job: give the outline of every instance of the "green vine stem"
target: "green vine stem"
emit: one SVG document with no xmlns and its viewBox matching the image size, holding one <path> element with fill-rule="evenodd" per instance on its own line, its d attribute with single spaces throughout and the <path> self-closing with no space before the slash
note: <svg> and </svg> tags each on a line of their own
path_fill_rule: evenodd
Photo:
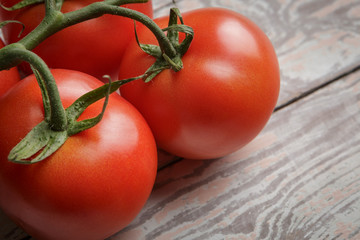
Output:
<svg viewBox="0 0 360 240">
<path fill-rule="evenodd" d="M 121 6 L 130 3 L 144 3 L 148 0 L 105 0 L 101 2 L 96 2 L 78 10 L 66 13 L 60 12 L 63 0 L 45 0 L 45 16 L 41 23 L 31 32 L 17 42 L 6 46 L 0 49 L 0 71 L 14 67 L 24 61 L 29 62 L 32 67 L 39 84 L 42 94 L 45 113 L 45 119 L 30 131 L 28 135 L 13 148 L 8 157 L 10 161 L 27 164 L 37 162 L 46 158 L 62 146 L 68 137 L 94 126 L 102 119 L 110 93 L 115 91 L 123 84 L 140 78 L 149 81 L 164 69 L 171 68 L 178 72 L 182 67 L 181 58 L 190 45 L 194 33 L 191 28 L 182 24 L 177 26 L 177 17 L 183 23 L 180 13 L 176 10 L 170 11 L 171 19 L 168 28 L 162 29 L 150 18 L 144 14 Z M 152 46 L 139 44 L 142 49 L 157 58 L 155 64 L 141 76 L 124 80 L 117 81 L 107 84 L 84 95 L 75 101 L 73 105 L 66 109 L 63 108 L 57 86 L 49 68 L 41 58 L 31 51 L 44 40 L 53 34 L 63 29 L 81 22 L 102 16 L 104 13 L 126 17 L 142 23 L 150 30 L 158 40 L 159 46 Z M 105 102 L 102 112 L 95 118 L 77 121 L 82 112 L 91 104 L 105 96 Z M 186 33 L 185 41 L 178 42 L 178 32 Z M 168 36 L 164 33 L 168 31 Z"/>
<path fill-rule="evenodd" d="M 12 45 L 9 45 L 5 52 L 8 60 L 12 62 L 13 61 L 25 61 L 31 64 L 31 65 L 39 74 L 44 81 L 43 82 L 44 86 L 42 86 L 41 82 L 39 83 L 40 87 L 43 91 L 42 92 L 44 102 L 49 102 L 49 104 L 44 104 L 45 110 L 45 118 L 48 119 L 50 125 L 52 130 L 57 131 L 61 131 L 65 129 L 67 125 L 66 115 L 63 107 L 55 80 L 49 69 L 44 61 L 37 55 L 31 51 L 18 46 L 16 44 Z"/>
<path fill-rule="evenodd" d="M 111 82 L 89 92 L 80 97 L 70 106 L 65 111 L 67 119 L 67 124 L 65 129 L 60 131 L 55 131 L 50 129 L 50 125 L 46 120 L 46 118 L 32 129 L 10 152 L 8 156 L 8 160 L 15 163 L 24 164 L 31 164 L 39 162 L 47 158 L 61 147 L 66 141 L 68 137 L 90 128 L 94 126 L 100 122 L 104 114 L 108 101 L 110 93 L 114 92 L 122 85 L 134 80 L 141 78 L 143 76 Z M 87 107 L 105 97 L 105 101 L 102 110 L 96 117 L 79 121 L 77 121 L 79 117 Z M 42 83 L 40 79 L 39 83 L 41 89 Z M 41 78 L 41 76 L 36 76 L 37 78 Z"/>
<path fill-rule="evenodd" d="M 75 11 L 64 13 L 57 9 L 55 0 L 45 0 L 46 10 L 46 15 L 40 24 L 31 32 L 17 42 L 18 46 L 21 44 L 25 49 L 32 50 L 43 41 L 50 36 L 61 30 L 73 25 L 107 14 L 117 15 L 129 18 L 134 20 L 140 22 L 150 29 L 158 41 L 161 49 L 165 54 L 171 58 L 175 57 L 177 52 L 172 44 L 164 32 L 151 18 L 144 14 L 134 10 L 122 7 L 123 4 L 136 3 L 144 3 L 149 1 L 147 0 L 105 0 L 101 2 L 96 2 Z M 3 47 L 0 51 L 0 70 L 4 70 L 18 65 L 21 62 L 15 61 L 8 61 L 6 54 L 1 52 L 5 51 Z"/>
<path fill-rule="evenodd" d="M 108 14 L 116 15 L 126 17 L 142 23 L 153 32 L 159 43 L 160 48 L 170 57 L 174 57 L 176 55 L 176 51 L 163 31 L 151 18 L 144 14 L 134 10 L 122 7 L 121 5 L 132 3 L 144 3 L 149 1 L 147 0 L 105 0 L 101 2 L 96 2 L 77 10 L 67 13 L 63 13 L 56 8 L 55 0 L 45 0 L 46 8 L 46 14 L 42 22 L 30 33 L 17 42 L 23 45 L 26 49 L 31 50 L 44 40 L 55 33 L 63 29 L 76 24 L 82 22 Z M 0 60 L 0 70 L 3 65 Z"/>
</svg>

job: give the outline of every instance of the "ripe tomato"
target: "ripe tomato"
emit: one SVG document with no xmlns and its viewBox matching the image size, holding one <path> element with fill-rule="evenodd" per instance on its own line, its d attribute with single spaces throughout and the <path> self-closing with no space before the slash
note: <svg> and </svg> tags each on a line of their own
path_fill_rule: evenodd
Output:
<svg viewBox="0 0 360 240">
<path fill-rule="evenodd" d="M 20 80 L 20 76 L 18 71 L 16 67 L 15 67 L 8 70 L 6 70 L 0 71 L 0 96 L 1 96 L 6 92 L 14 85 Z M 4 44 L 0 38 L 0 48 L 4 47 Z"/>
<path fill-rule="evenodd" d="M 100 79 L 106 74 L 117 78 L 118 64 L 129 41 L 134 40 L 134 24 L 132 20 L 123 17 L 108 15 L 104 16 L 94 19 L 72 26 L 57 33 L 47 39 L 34 49 L 34 52 L 40 56 L 52 68 L 61 68 L 77 70 L 90 74 Z M 26 35 L 38 25 L 43 18 L 45 10 L 44 4 L 38 4 L 20 11 L 12 18 L 21 22 L 26 26 L 22 36 Z M 21 24 L 9 24 L 3 28 L 5 40 L 9 43 L 17 42 L 19 40 L 18 36 L 22 28 Z M 65 0 L 62 7 L 62 12 L 69 12 L 83 7 L 98 0 Z M 153 13 L 151 0 L 146 3 L 132 4 L 124 5 L 127 7 L 142 12 L 151 17 Z M 27 65 L 21 65 L 25 73 L 31 73 L 31 69 Z M 20 0 L 12 0 L 14 4 Z"/>
<path fill-rule="evenodd" d="M 121 95 L 135 105 L 144 116 L 152 130 L 159 147 L 180 157 L 199 159 L 215 158 L 223 156 L 237 150 L 253 139 L 262 129 L 271 115 L 277 101 L 279 90 L 279 68 L 277 58 L 272 45 L 270 41 L 260 28 L 248 19 L 238 13 L 228 10 L 215 8 L 197 10 L 183 14 L 184 23 L 194 28 L 194 38 L 189 50 L 183 57 L 184 68 L 180 71 L 165 70 L 147 84 L 140 80 L 125 85 L 120 88 Z M 148 56 L 140 50 L 136 43 L 131 43 L 128 48 L 121 64 L 119 79 L 142 75 L 154 62 L 154 58 Z M 148 30 L 144 28 L 138 32 L 140 42 L 144 44 L 156 44 L 156 41 Z M 156 21 L 160 27 L 166 27 L 168 18 L 161 18 Z"/>
<path fill-rule="evenodd" d="M 117 94 L 111 94 L 105 114 L 101 122 L 92 128 L 70 137 L 61 148 L 48 158 L 38 163 L 30 165 L 22 165 L 9 162 L 7 156 L 10 150 L 37 124 L 44 119 L 42 101 L 40 91 L 34 76 L 31 75 L 21 81 L 8 92 L 0 101 L 0 206 L 12 219 L 37 239 L 47 239 L 57 240 L 72 239 L 77 240 L 81 239 L 96 240 L 104 239 L 125 227 L 137 215 L 147 199 L 152 189 L 157 169 L 157 151 L 151 131 L 143 118 L 135 108 Z M 67 70 L 53 70 L 53 74 L 57 82 L 64 106 L 67 107 L 81 95 L 102 85 L 100 81 L 88 75 L 78 72 Z M 88 107 L 82 115 L 82 119 L 96 116 L 103 109 L 100 101 Z"/>
<path fill-rule="evenodd" d="M 12 20 L 15 15 L 16 15 L 16 11 L 8 11 L 0 7 L 0 22 L 7 20 Z M 0 2 L 3 6 L 7 7 L 11 7 L 13 5 L 17 2 L 20 2 L 16 0 L 0 0 Z"/>
</svg>

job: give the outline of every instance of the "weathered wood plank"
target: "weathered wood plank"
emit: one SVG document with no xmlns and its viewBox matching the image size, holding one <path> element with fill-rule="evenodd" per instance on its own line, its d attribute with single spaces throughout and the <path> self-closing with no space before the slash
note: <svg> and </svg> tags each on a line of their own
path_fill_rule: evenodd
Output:
<svg viewBox="0 0 360 240">
<path fill-rule="evenodd" d="M 237 11 L 250 18 L 265 31 L 273 43 L 279 58 L 281 73 L 281 89 L 277 107 L 281 107 L 295 100 L 304 94 L 360 66 L 360 1 L 354 0 L 341 1 L 337 0 L 298 1 L 294 0 L 287 0 L 254 1 L 248 0 L 241 1 L 235 0 L 204 0 L 200 1 L 182 0 L 176 0 L 176 6 L 182 11 L 206 7 L 223 7 Z M 154 0 L 155 16 L 167 15 L 170 7 L 175 6 L 172 0 L 160 1 Z M 167 158 L 160 162 L 161 166 L 168 164 L 173 159 Z"/>
<path fill-rule="evenodd" d="M 272 238 L 323 239 L 337 236 L 341 239 L 360 239 L 360 190 L 359 109 L 360 105 L 359 88 L 359 73 L 357 72 L 344 81 L 340 81 L 274 114 L 269 124 L 260 136 L 242 150 L 224 159 L 194 162 L 185 160 L 175 164 L 159 172 L 155 189 L 146 207 L 132 225 L 111 239 L 184 239 L 224 239 L 237 239 Z M 233 9 L 247 16 L 263 28 L 273 42 L 279 57 L 282 73 L 282 86 L 279 105 L 286 103 L 297 96 L 326 82 L 345 72 L 358 66 L 360 58 L 360 2 L 356 0 L 329 0 L 303 1 L 271 0 L 267 1 L 235 0 L 178 0 L 177 5 L 182 11 L 208 6 L 219 6 Z M 10 240 L 31 239 L 13 223 L 0 210 L 0 239 Z M 172 4 L 172 0 L 154 0 L 155 16 L 165 15 Z"/>
<path fill-rule="evenodd" d="M 222 7 L 234 10 L 248 17 L 261 27 L 273 43 L 279 59 L 282 74 L 281 91 L 278 105 L 283 105 L 310 89 L 315 88 L 323 83 L 355 68 L 360 65 L 360 0 L 309 0 L 305 1 L 291 0 L 271 0 L 265 1 L 239 0 L 177 0 L 176 5 L 181 11 L 185 11 L 205 7 Z M 174 6 L 171 0 L 153 1 L 156 8 L 155 16 L 167 15 L 170 6 Z"/>
<path fill-rule="evenodd" d="M 334 239 L 360 239 L 360 78 L 360 70 L 345 79 L 332 84 L 304 99 L 275 113 L 263 133 L 245 148 L 232 155 L 221 159 L 206 161 L 195 161 L 185 160 L 177 163 L 159 172 L 155 188 L 148 203 L 138 218 L 126 229 L 111 239 L 233 239 Z"/>
</svg>

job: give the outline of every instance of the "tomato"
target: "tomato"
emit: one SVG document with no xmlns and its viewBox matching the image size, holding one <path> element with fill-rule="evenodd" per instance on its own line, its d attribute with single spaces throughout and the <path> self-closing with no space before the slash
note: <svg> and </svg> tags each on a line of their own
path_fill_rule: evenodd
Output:
<svg viewBox="0 0 360 240">
<path fill-rule="evenodd" d="M 129 41 L 134 40 L 134 24 L 132 20 L 123 17 L 108 15 L 94 19 L 72 26 L 61 31 L 48 38 L 33 50 L 37 54 L 52 68 L 61 68 L 77 70 L 90 74 L 100 79 L 106 74 L 117 78 L 118 64 Z M 19 12 L 12 18 L 21 22 L 26 26 L 22 36 L 26 35 L 38 25 L 43 18 L 45 9 L 43 4 L 37 4 Z M 18 36 L 21 30 L 22 26 L 18 24 L 9 24 L 3 28 L 5 40 L 9 43 L 17 42 L 19 40 Z M 79 9 L 91 3 L 100 0 L 69 0 L 63 2 L 62 12 L 67 12 Z M 127 7 L 144 13 L 151 17 L 153 13 L 151 0 L 146 3 L 132 4 L 124 5 Z M 26 65 L 22 65 L 22 69 L 26 74 L 31 73 L 31 69 Z M 13 3 L 20 0 L 12 0 Z"/>
<path fill-rule="evenodd" d="M 121 95 L 135 105 L 146 119 L 152 130 L 159 147 L 175 155 L 187 158 L 200 159 L 217 158 L 236 151 L 252 140 L 263 128 L 270 117 L 277 101 L 280 86 L 279 68 L 276 54 L 270 41 L 261 29 L 247 18 L 233 11 L 217 8 L 207 8 L 183 13 L 184 23 L 194 29 L 194 38 L 189 49 L 182 59 L 184 67 L 181 71 L 164 70 L 149 83 L 138 80 L 125 85 L 120 88 Z M 119 79 L 142 75 L 154 62 L 154 58 L 146 55 L 135 43 L 131 43 L 128 48 L 121 63 Z M 156 41 L 148 30 L 144 28 L 138 32 L 140 42 L 144 44 L 156 44 Z M 155 20 L 163 29 L 168 24 L 168 17 Z"/>
<path fill-rule="evenodd" d="M 8 11 L 0 7 L 0 22 L 7 20 L 12 20 L 16 14 L 16 11 Z M 16 0 L 0 0 L 0 2 L 3 6 L 7 7 L 11 7 L 13 5 L 17 2 L 20 2 Z"/>
<path fill-rule="evenodd" d="M 74 239 L 101 240 L 113 234 L 129 224 L 142 208 L 152 189 L 157 169 L 157 151 L 154 139 L 150 130 L 142 116 L 132 105 L 115 93 L 110 96 L 108 107 L 101 122 L 94 127 L 72 136 L 52 155 L 43 161 L 30 165 L 15 164 L 7 160 L 8 152 L 37 124 L 44 119 L 41 94 L 34 76 L 30 75 L 12 88 L 0 101 L 0 206 L 10 217 L 36 239 L 47 239 L 55 240 Z M 58 85 L 63 104 L 66 108 L 81 95 L 102 85 L 100 81 L 88 75 L 75 71 L 58 69 L 52 71 Z M 81 119 L 93 117 L 100 113 L 103 103 L 100 101 L 90 106 L 81 116 Z"/>
<path fill-rule="evenodd" d="M 14 85 L 20 80 L 20 76 L 18 71 L 16 67 L 15 67 L 8 70 L 6 70 L 0 71 L 0 96 L 1 96 L 6 92 Z M 4 47 L 4 44 L 0 38 L 0 48 Z"/>
</svg>

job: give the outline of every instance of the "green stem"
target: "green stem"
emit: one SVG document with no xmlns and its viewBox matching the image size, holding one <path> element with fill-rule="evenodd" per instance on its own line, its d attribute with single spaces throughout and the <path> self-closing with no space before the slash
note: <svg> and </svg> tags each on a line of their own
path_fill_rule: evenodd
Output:
<svg viewBox="0 0 360 240">
<path fill-rule="evenodd" d="M 97 17 L 101 16 L 105 14 L 109 14 L 121 16 L 129 18 L 137 21 L 143 24 L 154 34 L 158 41 L 160 47 L 168 56 L 173 57 L 176 55 L 176 50 L 167 37 L 164 32 L 151 18 L 144 14 L 134 10 L 113 5 L 108 4 L 105 2 L 97 2 L 81 9 L 71 12 L 65 14 L 68 23 L 72 24 L 71 25 Z M 96 15 L 89 14 L 89 12 L 96 12 Z"/>
<path fill-rule="evenodd" d="M 45 14 L 48 15 L 52 11 L 56 9 L 56 1 L 54 0 L 45 0 L 45 10 L 46 10 Z"/>
<path fill-rule="evenodd" d="M 6 53 L 7 58 L 11 61 L 25 61 L 31 64 L 33 68 L 37 71 L 43 80 L 45 86 L 41 88 L 48 92 L 42 96 L 48 98 L 50 103 L 49 106 L 50 114 L 46 112 L 46 118 L 50 119 L 49 120 L 49 125 L 52 130 L 57 131 L 62 131 L 66 129 L 67 125 L 67 119 L 64 108 L 62 104 L 57 86 L 54 78 L 50 70 L 46 64 L 39 56 L 32 52 L 23 48 L 18 47 L 14 47 Z M 41 81 L 38 82 L 41 83 Z"/>
<path fill-rule="evenodd" d="M 21 44 L 27 49 L 30 50 L 34 49 L 37 46 L 43 41 L 50 36 L 61 30 L 65 28 L 65 26 L 62 26 L 64 21 L 64 17 L 62 13 L 58 11 L 48 9 L 46 14 L 44 18 L 38 26 L 32 31 L 23 38 L 17 42 Z"/>
<path fill-rule="evenodd" d="M 114 5 L 118 6 L 127 4 L 142 3 L 146 3 L 150 0 L 102 0 L 108 4 L 113 5 Z"/>
<path fill-rule="evenodd" d="M 17 43 L 24 45 L 26 49 L 31 50 L 35 48 L 38 44 L 53 34 L 63 29 L 81 22 L 102 16 L 102 15 L 109 14 L 126 17 L 140 22 L 150 29 L 157 39 L 159 43 L 159 45 L 163 52 L 171 58 L 176 56 L 176 50 L 163 31 L 151 18 L 144 14 L 134 10 L 118 6 L 120 4 L 131 3 L 148 2 L 143 0 L 109 0 L 101 2 L 96 2 L 77 10 L 63 14 L 59 11 L 53 11 L 54 7 L 52 5 L 53 0 L 46 1 L 47 7 L 47 14 L 37 28 L 36 28 Z"/>
</svg>

